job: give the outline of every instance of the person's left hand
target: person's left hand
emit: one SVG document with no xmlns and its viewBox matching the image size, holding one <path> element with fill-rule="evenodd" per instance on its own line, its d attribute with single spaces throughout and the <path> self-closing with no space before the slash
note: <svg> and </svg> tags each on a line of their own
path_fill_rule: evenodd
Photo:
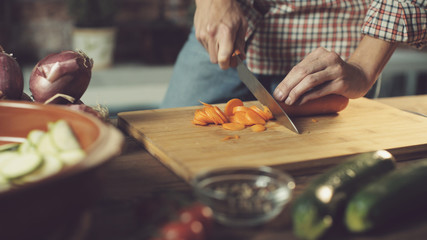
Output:
<svg viewBox="0 0 427 240">
<path fill-rule="evenodd" d="M 277 87 L 274 92 L 274 97 L 279 101 L 284 102 L 288 105 L 298 104 L 302 104 L 310 100 L 316 99 L 329 94 L 336 94 L 344 96 L 348 98 L 357 98 L 366 94 L 372 85 L 361 68 L 357 66 L 344 61 L 337 53 L 329 51 L 321 47 L 311 53 L 291 70 L 281 83 Z"/>
</svg>

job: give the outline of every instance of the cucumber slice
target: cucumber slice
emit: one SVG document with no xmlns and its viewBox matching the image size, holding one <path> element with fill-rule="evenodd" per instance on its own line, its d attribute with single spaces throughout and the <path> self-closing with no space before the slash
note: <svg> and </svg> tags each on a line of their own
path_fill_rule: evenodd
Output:
<svg viewBox="0 0 427 240">
<path fill-rule="evenodd" d="M 49 133 L 45 133 L 40 139 L 39 143 L 38 141 L 37 149 L 40 154 L 45 155 L 54 155 L 58 153 L 59 151 L 59 150 L 55 145 L 51 136 Z"/>
<path fill-rule="evenodd" d="M 61 161 L 58 157 L 59 156 L 51 155 L 47 155 L 43 156 L 43 164 L 38 168 L 34 171 L 18 179 L 17 179 L 16 183 L 21 184 L 29 182 L 34 182 L 59 172 L 62 168 L 63 165 Z"/>
<path fill-rule="evenodd" d="M 20 153 L 37 152 L 36 146 L 35 146 L 26 139 L 26 140 L 19 145 L 18 150 L 19 154 Z"/>
<path fill-rule="evenodd" d="M 44 131 L 40 130 L 33 130 L 28 134 L 27 139 L 32 145 L 37 146 L 39 141 L 40 141 L 43 136 L 45 133 Z"/>
<path fill-rule="evenodd" d="M 72 150 L 79 149 L 81 148 L 79 143 L 72 130 L 68 123 L 64 120 L 58 120 L 58 121 L 51 125 L 49 132 L 55 145 L 61 150 L 67 151 L 68 150 Z"/>
<path fill-rule="evenodd" d="M 1 152 L 0 155 L 0 170 L 4 166 L 8 164 L 8 162 L 18 157 L 19 157 L 19 153 L 14 151 L 8 151 L 6 152 Z"/>
<path fill-rule="evenodd" d="M 0 145 L 0 152 L 8 151 L 12 151 L 16 150 L 19 146 L 21 144 L 17 143 L 10 143 L 6 144 Z"/>
<path fill-rule="evenodd" d="M 72 165 L 82 160 L 86 155 L 85 151 L 84 151 L 81 149 L 75 149 L 73 150 L 64 151 L 60 153 L 59 152 L 59 157 L 64 164 L 68 166 Z"/>
<path fill-rule="evenodd" d="M 10 159 L 0 168 L 0 174 L 9 179 L 17 178 L 29 173 L 35 170 L 43 163 L 41 155 L 34 153 L 23 153 L 16 155 L 16 158 Z"/>
</svg>

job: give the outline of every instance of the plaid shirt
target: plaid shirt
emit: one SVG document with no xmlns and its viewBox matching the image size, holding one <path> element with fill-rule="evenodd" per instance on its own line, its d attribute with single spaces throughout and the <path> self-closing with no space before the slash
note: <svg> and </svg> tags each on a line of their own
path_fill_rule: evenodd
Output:
<svg viewBox="0 0 427 240">
<path fill-rule="evenodd" d="M 379 1 L 373 1 L 369 9 L 362 29 L 362 33 L 387 41 L 404 43 L 417 48 L 423 48 L 427 43 L 427 0 L 421 0 L 404 1 L 400 0 L 390 1 L 385 0 Z"/>
<path fill-rule="evenodd" d="M 363 33 L 389 41 L 395 41 L 412 43 L 418 46 L 426 41 L 426 10 L 419 7 L 415 4 L 409 4 L 403 5 L 402 1 L 340 0 L 296 0 L 292 1 L 280 0 L 239 0 L 242 8 L 248 19 L 248 30 L 246 34 L 246 51 L 248 67 L 255 73 L 269 75 L 285 75 L 308 54 L 317 48 L 322 47 L 337 52 L 343 59 L 347 59 L 357 46 Z M 407 12 L 411 14 L 409 19 L 404 17 Z"/>
</svg>

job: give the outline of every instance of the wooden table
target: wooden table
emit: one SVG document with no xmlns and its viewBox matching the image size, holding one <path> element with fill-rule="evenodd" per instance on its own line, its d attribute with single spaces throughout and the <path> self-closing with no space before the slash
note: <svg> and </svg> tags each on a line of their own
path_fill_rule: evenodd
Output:
<svg viewBox="0 0 427 240">
<path fill-rule="evenodd" d="M 157 228 L 153 224 L 169 213 L 173 217 L 173 211 L 168 211 L 168 207 L 176 200 L 192 201 L 192 192 L 190 186 L 168 169 L 152 156 L 137 142 L 131 138 L 127 137 L 122 155 L 114 159 L 102 168 L 100 177 L 103 189 L 102 195 L 94 207 L 86 212 L 79 221 L 77 234 L 75 239 L 86 240 L 108 240 L 147 239 L 150 231 Z M 240 229 L 232 228 L 216 225 L 212 239 L 296 239 L 292 234 L 290 223 L 289 207 L 276 219 L 261 227 Z M 427 239 L 427 217 L 406 226 L 394 227 L 390 232 L 374 234 L 363 236 L 351 236 L 344 233 L 336 239 Z M 401 109 L 427 114 L 427 95 L 413 96 L 378 99 L 379 101 Z M 296 196 L 302 191 L 308 182 L 325 169 L 320 169 L 311 175 L 294 175 L 297 187 L 295 192 Z M 409 154 L 398 162 L 398 167 L 415 161 L 420 158 L 427 157 L 427 150 L 421 154 L 413 155 Z M 426 131 L 426 128 L 419 131 Z"/>
</svg>

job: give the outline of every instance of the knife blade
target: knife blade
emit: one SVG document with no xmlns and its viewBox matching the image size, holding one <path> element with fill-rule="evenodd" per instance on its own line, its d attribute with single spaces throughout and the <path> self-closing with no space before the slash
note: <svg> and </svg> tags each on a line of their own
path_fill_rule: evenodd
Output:
<svg viewBox="0 0 427 240">
<path fill-rule="evenodd" d="M 260 103 L 268 107 L 271 111 L 278 122 L 295 133 L 299 134 L 299 132 L 295 125 L 286 113 L 272 96 L 246 66 L 243 62 L 239 55 L 241 53 L 237 51 L 233 54 L 236 58 L 237 62 L 237 69 L 240 80 L 244 83 Z"/>
</svg>

